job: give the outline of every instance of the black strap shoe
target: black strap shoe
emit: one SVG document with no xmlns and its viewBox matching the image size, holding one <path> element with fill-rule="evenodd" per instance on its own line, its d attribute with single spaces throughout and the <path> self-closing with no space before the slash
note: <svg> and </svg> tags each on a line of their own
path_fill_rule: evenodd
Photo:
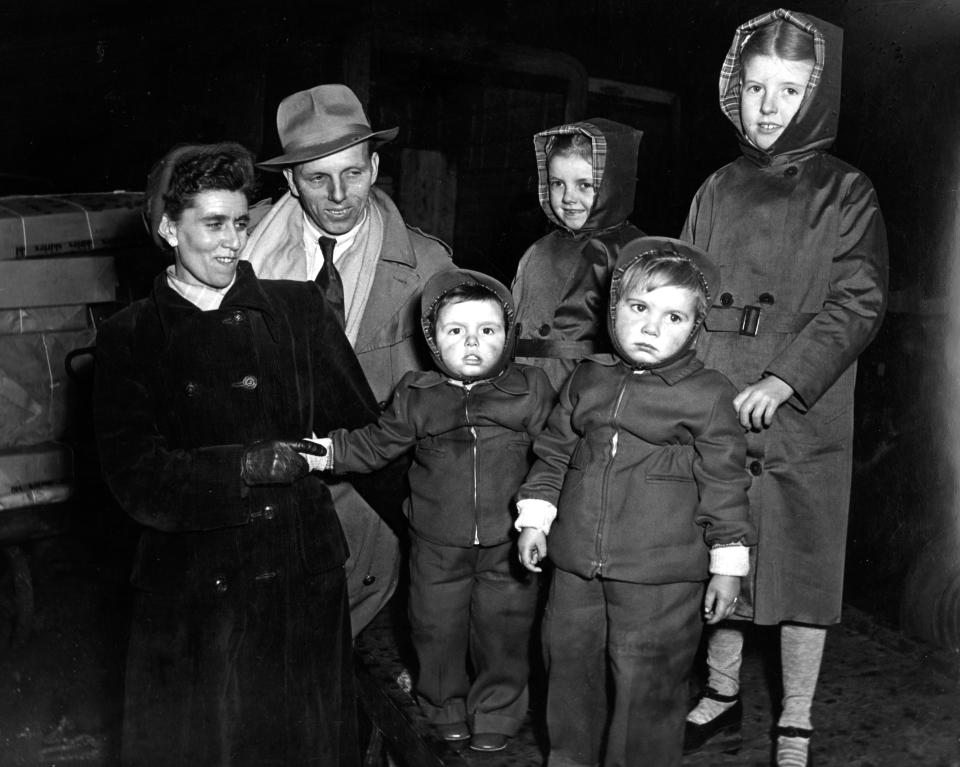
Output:
<svg viewBox="0 0 960 767">
<path fill-rule="evenodd" d="M 708 686 L 704 691 L 703 697 L 720 702 L 733 703 L 733 705 L 714 718 L 702 724 L 696 724 L 686 720 L 683 753 L 688 754 L 700 751 L 709 743 L 711 751 L 734 755 L 739 752 L 742 742 L 741 732 L 743 713 L 743 707 L 739 694 L 730 696 L 720 694 Z"/>
</svg>

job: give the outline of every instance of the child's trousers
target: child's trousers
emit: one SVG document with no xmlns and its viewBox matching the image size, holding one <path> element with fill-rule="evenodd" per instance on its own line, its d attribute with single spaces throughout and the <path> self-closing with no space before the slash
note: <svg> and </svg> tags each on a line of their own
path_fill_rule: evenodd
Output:
<svg viewBox="0 0 960 767">
<path fill-rule="evenodd" d="M 474 733 L 494 733 L 512 736 L 518 731 L 528 707 L 529 640 L 537 602 L 537 578 L 519 565 L 513 540 L 496 546 L 466 548 L 438 545 L 412 534 L 410 557 L 410 592 L 409 609 L 413 644 L 420 665 L 416 687 L 418 699 L 428 721 L 436 725 L 466 721 Z M 471 685 L 467 664 L 468 655 L 475 676 Z"/>
<path fill-rule="evenodd" d="M 550 745 L 549 767 L 594 767 L 602 763 L 606 767 L 674 767 L 681 764 L 684 726 L 688 703 L 687 682 L 702 631 L 701 608 L 704 583 L 639 584 L 598 578 L 588 580 L 556 568 L 542 628 L 548 672 L 547 726 Z M 608 689 L 608 668 L 613 689 Z"/>
</svg>

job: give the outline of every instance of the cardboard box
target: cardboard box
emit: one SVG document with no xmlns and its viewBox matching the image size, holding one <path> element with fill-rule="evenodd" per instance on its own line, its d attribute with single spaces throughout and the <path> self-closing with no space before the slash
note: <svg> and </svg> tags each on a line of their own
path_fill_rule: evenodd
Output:
<svg viewBox="0 0 960 767">
<path fill-rule="evenodd" d="M 0 510 L 64 501 L 71 495 L 74 484 L 74 465 L 72 452 L 68 446 L 60 443 L 45 442 L 13 450 L 0 450 Z"/>
<path fill-rule="evenodd" d="M 86 304 L 77 305 L 0 309 L 0 335 L 55 331 L 83 330 L 92 326 L 92 313 Z"/>
<path fill-rule="evenodd" d="M 89 328 L 84 330 L 0 335 L 0 446 L 8 448 L 64 439 L 84 408 L 89 408 L 89 403 L 82 400 L 78 384 L 67 375 L 65 363 L 67 354 L 74 350 L 91 346 L 95 343 L 96 330 Z"/>
<path fill-rule="evenodd" d="M 114 258 L 106 255 L 42 259 L 27 259 L 11 261 L 0 260 L 0 309 L 14 309 L 100 303 L 116 301 L 117 276 Z"/>
<path fill-rule="evenodd" d="M 142 244 L 147 238 L 141 215 L 144 198 L 143 192 L 105 192 L 77 194 L 0 197 L 0 260 L 43 258 Z"/>
</svg>

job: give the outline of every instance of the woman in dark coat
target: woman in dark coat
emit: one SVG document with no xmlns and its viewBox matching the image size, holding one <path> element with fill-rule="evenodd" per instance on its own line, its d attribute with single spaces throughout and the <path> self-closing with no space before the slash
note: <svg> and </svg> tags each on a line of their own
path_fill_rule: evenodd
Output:
<svg viewBox="0 0 960 767">
<path fill-rule="evenodd" d="M 705 364 L 726 374 L 740 391 L 733 403 L 748 434 L 747 469 L 753 477 L 749 498 L 758 536 L 755 561 L 735 617 L 780 627 L 784 693 L 778 731 L 778 765 L 805 765 L 811 726 L 810 712 L 827 626 L 839 623 L 852 460 L 853 402 L 857 358 L 879 328 L 886 304 L 887 248 L 884 224 L 874 189 L 867 176 L 827 152 L 836 135 L 840 103 L 842 30 L 813 17 L 778 9 L 740 25 L 720 74 L 721 108 L 739 133 L 742 156 L 710 176 L 696 193 L 681 237 L 709 251 L 719 263 L 724 291 L 707 319 L 699 347 Z M 689 716 L 687 748 L 692 750 L 722 732 L 729 747 L 737 741 L 741 714 L 738 677 L 743 634 L 732 625 L 714 631 L 709 650 L 710 679 L 706 697 Z"/>
<path fill-rule="evenodd" d="M 97 440 L 106 481 L 123 509 L 143 527 L 132 575 L 135 597 L 128 655 L 122 751 L 124 765 L 355 765 L 358 760 L 349 622 L 343 567 L 346 554 L 342 533 L 326 487 L 310 470 L 302 453 L 317 452 L 304 438 L 339 427 L 356 427 L 377 419 L 377 407 L 350 347 L 315 283 L 260 281 L 238 255 L 246 237 L 248 195 L 253 183 L 252 156 L 242 146 L 225 144 L 176 148 L 153 169 L 147 194 L 152 235 L 174 252 L 175 264 L 157 277 L 151 294 L 110 318 L 99 330 L 95 403 Z"/>
</svg>

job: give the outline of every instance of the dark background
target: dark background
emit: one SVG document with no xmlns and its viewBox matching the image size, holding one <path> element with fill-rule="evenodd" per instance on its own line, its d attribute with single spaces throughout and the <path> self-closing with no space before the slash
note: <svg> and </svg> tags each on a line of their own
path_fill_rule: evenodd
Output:
<svg viewBox="0 0 960 767">
<path fill-rule="evenodd" d="M 444 0 L 408 2 L 203 2 L 152 5 L 104 0 L 85 2 L 8 0 L 0 12 L 3 119 L 0 123 L 0 194 L 142 189 L 149 165 L 175 142 L 233 139 L 248 145 L 262 160 L 279 152 L 274 120 L 277 104 L 284 95 L 324 82 L 346 82 L 366 101 L 374 128 L 400 126 L 399 138 L 381 150 L 381 179 L 409 220 L 451 242 L 457 262 L 509 281 L 524 248 L 545 230 L 538 204 L 531 136 L 535 131 L 572 119 L 604 115 L 644 129 L 634 222 L 650 234 L 677 235 L 694 191 L 709 173 L 737 156 L 735 133 L 716 103 L 719 67 L 736 25 L 779 4 L 725 0 L 511 0 L 478 4 Z M 902 603 L 938 593 L 958 565 L 952 456 L 955 370 L 949 307 L 956 240 L 960 59 L 960 3 L 931 0 L 805 0 L 789 7 L 840 25 L 845 29 L 843 104 L 836 154 L 872 177 L 887 221 L 891 256 L 891 308 L 881 333 L 862 359 L 858 384 L 856 462 L 849 542 L 847 599 L 898 622 Z M 78 525 L 89 537 L 117 536 L 100 508 L 88 509 Z M 952 622 L 960 608 L 913 621 Z M 278 177 L 264 175 L 262 196 L 276 193 Z M 916 575 L 918 561 L 937 565 Z M 155 272 L 160 262 L 138 266 Z"/>
</svg>

